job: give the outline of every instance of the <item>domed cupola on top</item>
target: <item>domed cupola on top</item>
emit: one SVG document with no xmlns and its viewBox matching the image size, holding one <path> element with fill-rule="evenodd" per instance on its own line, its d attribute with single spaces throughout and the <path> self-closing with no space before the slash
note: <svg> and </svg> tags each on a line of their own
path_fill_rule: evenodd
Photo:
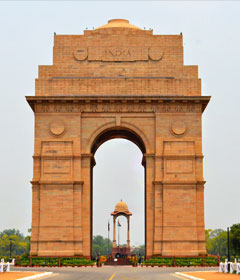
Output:
<svg viewBox="0 0 240 280">
<path fill-rule="evenodd" d="M 129 21 L 125 19 L 112 19 L 108 21 L 108 23 L 97 28 L 97 29 L 112 28 L 127 28 L 140 29 L 142 29 L 138 27 L 129 23 Z"/>
</svg>

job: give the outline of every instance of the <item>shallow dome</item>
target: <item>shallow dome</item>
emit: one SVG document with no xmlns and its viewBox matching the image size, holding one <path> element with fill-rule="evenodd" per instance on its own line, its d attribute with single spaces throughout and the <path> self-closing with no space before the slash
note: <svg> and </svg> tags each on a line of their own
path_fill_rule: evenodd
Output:
<svg viewBox="0 0 240 280">
<path fill-rule="evenodd" d="M 121 200 L 121 201 L 116 204 L 114 212 L 129 212 L 127 204 Z"/>
<path fill-rule="evenodd" d="M 108 24 L 103 25 L 97 28 L 97 29 L 112 28 L 120 27 L 121 28 L 129 28 L 140 29 L 140 28 L 129 23 L 129 21 L 124 19 L 112 19 L 108 21 Z"/>
</svg>

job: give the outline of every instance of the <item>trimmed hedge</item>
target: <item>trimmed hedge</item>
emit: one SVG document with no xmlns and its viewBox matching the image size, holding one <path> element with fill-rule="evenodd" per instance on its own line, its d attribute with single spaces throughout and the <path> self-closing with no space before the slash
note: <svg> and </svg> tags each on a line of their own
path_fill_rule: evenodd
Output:
<svg viewBox="0 0 240 280">
<path fill-rule="evenodd" d="M 151 266 L 203 266 L 201 265 L 208 266 L 218 266 L 218 258 L 214 256 L 207 256 L 205 257 L 154 257 L 150 259 L 143 261 L 142 265 Z M 36 257 L 32 257 L 32 266 L 58 266 L 60 261 L 60 266 L 91 266 L 95 264 L 95 262 L 81 257 L 76 258 L 64 257 L 59 258 L 55 257 L 50 258 Z M 16 265 L 25 266 L 30 266 L 31 264 L 30 259 L 28 255 L 22 255 L 16 259 Z M 134 260 L 131 260 L 132 264 L 134 264 Z"/>
<path fill-rule="evenodd" d="M 58 266 L 58 258 L 47 258 L 35 257 L 33 258 L 32 259 L 32 265 L 35 266 Z"/>
<path fill-rule="evenodd" d="M 64 266 L 83 266 L 88 265 L 86 266 L 92 265 L 96 264 L 94 263 L 96 262 L 92 261 L 82 258 L 61 258 L 61 265 Z"/>
<path fill-rule="evenodd" d="M 144 265 L 151 266 L 173 266 L 173 258 L 152 258 L 150 259 L 149 259 L 143 262 Z"/>
<path fill-rule="evenodd" d="M 8 256 L 0 256 L 0 262 L 2 258 L 3 259 L 4 259 L 5 262 L 9 262 L 10 261 L 10 257 Z"/>
<path fill-rule="evenodd" d="M 27 254 L 23 255 L 19 257 L 16 258 L 16 262 L 15 263 L 16 265 L 25 266 L 29 266 L 30 264 L 30 260 Z"/>
<path fill-rule="evenodd" d="M 218 264 L 218 258 L 214 257 L 205 257 L 204 262 L 205 262 L 205 266 L 217 266 Z"/>
<path fill-rule="evenodd" d="M 201 265 L 208 266 L 217 266 L 218 264 L 218 258 L 214 256 L 208 256 L 204 257 L 165 257 L 167 258 L 161 257 L 155 257 L 147 260 L 143 262 L 143 265 L 150 266 L 203 266 Z"/>
<path fill-rule="evenodd" d="M 199 257 L 195 257 L 197 258 L 176 258 L 176 266 L 201 266 L 203 263 L 203 259 Z"/>
<path fill-rule="evenodd" d="M 238 256 L 231 256 L 230 258 L 232 263 L 233 261 L 234 263 L 236 257 L 237 261 L 240 259 L 240 257 Z M 220 259 L 221 262 L 225 262 L 225 259 L 229 258 L 226 256 L 221 256 Z"/>
<path fill-rule="evenodd" d="M 60 265 L 63 266 L 88 266 L 93 265 L 96 263 L 93 261 L 91 261 L 84 258 L 63 258 L 65 257 L 59 258 L 56 257 L 57 258 L 51 257 L 53 258 L 41 257 L 32 257 L 32 266 L 59 266 L 59 259 L 60 259 Z M 16 259 L 16 265 L 25 266 L 30 266 L 31 264 L 31 262 L 29 257 L 25 255 L 24 255 L 19 258 Z"/>
</svg>

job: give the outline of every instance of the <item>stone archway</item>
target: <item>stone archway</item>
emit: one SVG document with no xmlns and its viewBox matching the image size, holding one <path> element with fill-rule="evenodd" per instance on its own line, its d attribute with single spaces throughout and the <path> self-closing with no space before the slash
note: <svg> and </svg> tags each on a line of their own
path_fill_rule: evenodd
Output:
<svg viewBox="0 0 240 280">
<path fill-rule="evenodd" d="M 53 66 L 39 66 L 39 76 L 36 80 L 36 96 L 28 96 L 27 100 L 35 114 L 34 175 L 32 181 L 32 220 L 31 255 L 40 256 L 83 256 L 90 259 L 91 251 L 91 209 L 92 167 L 94 163 L 94 153 L 97 147 L 109 137 L 128 137 L 142 149 L 146 168 L 146 207 L 146 257 L 161 255 L 166 256 L 173 255 L 195 256 L 206 253 L 204 226 L 204 191 L 201 116 L 211 97 L 201 95 L 201 81 L 198 77 L 198 66 L 184 66 L 183 61 L 183 35 L 153 35 L 153 30 L 143 30 L 124 20 L 114 20 L 95 30 L 85 30 L 83 35 L 54 35 Z"/>
<path fill-rule="evenodd" d="M 131 130 L 127 127 L 121 126 L 117 126 L 113 127 L 108 127 L 108 129 L 105 127 L 100 127 L 95 134 L 94 140 L 92 141 L 91 150 L 92 157 L 91 162 L 91 241 L 93 234 L 93 202 L 94 204 L 93 197 L 93 168 L 95 165 L 95 161 L 94 156 L 98 148 L 105 142 L 109 140 L 117 138 L 121 139 L 125 139 L 130 141 L 137 145 L 141 151 L 143 156 L 142 159 L 142 164 L 144 168 L 144 175 L 145 179 L 144 188 L 145 197 L 144 202 L 145 215 L 144 219 L 145 239 L 145 245 L 147 238 L 146 229 L 147 225 L 146 218 L 147 216 L 146 211 L 146 162 L 145 158 L 146 152 L 146 145 L 142 139 L 137 133 L 142 133 L 138 129 L 131 127 Z M 127 214 L 123 213 L 124 216 L 127 217 L 128 223 L 128 232 L 129 230 L 129 218 Z M 115 245 L 113 240 L 113 246 L 116 246 L 116 239 L 115 241 Z M 143 137 L 145 135 L 139 134 Z M 142 205 L 138 206 L 142 208 Z M 115 223 L 114 225 L 114 231 L 115 229 Z M 92 240 L 91 243 L 92 246 Z M 92 247 L 91 250 L 92 252 Z"/>
</svg>

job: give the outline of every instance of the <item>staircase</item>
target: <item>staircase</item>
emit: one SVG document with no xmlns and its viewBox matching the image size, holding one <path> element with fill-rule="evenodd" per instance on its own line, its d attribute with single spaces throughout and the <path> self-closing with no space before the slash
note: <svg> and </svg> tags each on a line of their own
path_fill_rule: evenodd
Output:
<svg viewBox="0 0 240 280">
<path fill-rule="evenodd" d="M 112 259 L 108 259 L 104 264 L 105 265 L 132 265 L 131 261 L 129 259 L 125 258 L 118 258 L 117 262 L 116 260 L 115 262 L 114 259 L 110 258 Z"/>
</svg>

